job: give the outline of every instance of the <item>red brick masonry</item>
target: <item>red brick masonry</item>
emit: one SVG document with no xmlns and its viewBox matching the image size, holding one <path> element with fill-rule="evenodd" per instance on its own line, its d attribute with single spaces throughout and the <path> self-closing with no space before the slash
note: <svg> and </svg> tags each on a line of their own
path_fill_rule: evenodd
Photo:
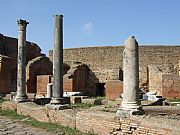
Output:
<svg viewBox="0 0 180 135">
<path fill-rule="evenodd" d="M 155 121 L 151 122 L 151 126 L 149 126 L 150 121 L 143 121 L 143 118 L 141 117 L 123 118 L 119 119 L 115 118 L 115 113 L 111 113 L 96 111 L 89 110 L 79 111 L 71 109 L 62 110 L 58 111 L 54 110 L 50 110 L 45 107 L 41 106 L 38 106 L 32 103 L 19 103 L 19 104 L 12 102 L 7 101 L 2 104 L 2 109 L 5 110 L 16 110 L 18 114 L 29 116 L 38 120 L 39 121 L 58 123 L 65 126 L 75 127 L 80 130 L 84 132 L 89 132 L 96 133 L 102 135 L 111 135 L 123 133 L 126 134 L 133 134 L 133 135 L 137 134 L 164 135 L 178 135 L 178 131 L 174 131 L 170 128 L 174 128 L 172 127 L 164 127 L 167 125 L 162 123 L 160 124 Z M 176 124 L 179 124 L 178 120 Z"/>
</svg>

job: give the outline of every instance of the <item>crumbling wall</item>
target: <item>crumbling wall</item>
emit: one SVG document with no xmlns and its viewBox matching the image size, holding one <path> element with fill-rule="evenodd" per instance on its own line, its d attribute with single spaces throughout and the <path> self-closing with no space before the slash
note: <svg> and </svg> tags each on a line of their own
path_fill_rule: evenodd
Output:
<svg viewBox="0 0 180 135">
<path fill-rule="evenodd" d="M 11 59 L 9 57 L 2 55 L 0 55 L 0 93 L 5 93 L 3 94 L 10 93 L 11 91 L 11 69 L 12 71 L 11 66 Z"/>
<path fill-rule="evenodd" d="M 162 76 L 163 72 L 160 71 L 157 67 L 158 66 L 150 66 L 148 67 L 149 71 L 149 91 L 157 92 L 157 95 L 161 95 L 161 90 Z"/>
<path fill-rule="evenodd" d="M 161 89 L 161 94 L 162 96 L 167 98 L 170 99 L 175 99 L 175 98 L 179 99 L 180 97 L 180 77 L 179 75 L 171 74 L 162 74 L 162 78 Z"/>
<path fill-rule="evenodd" d="M 0 88 L 0 93 L 6 92 L 7 93 L 8 93 L 12 91 L 16 91 L 17 79 L 17 64 L 18 46 L 18 39 L 16 38 L 8 37 L 1 34 L 0 35 L 0 55 L 8 57 L 11 61 L 9 63 L 9 60 L 4 58 L 3 57 L 3 61 L 1 63 L 1 68 L 3 68 L 0 72 L 1 76 L 0 79 L 1 79 L 0 83 L 0 87 L 4 87 L 1 89 Z M 26 44 L 26 63 L 32 59 L 36 58 L 36 57 L 41 55 L 41 50 L 37 44 L 30 42 L 27 41 Z"/>
<path fill-rule="evenodd" d="M 87 65 L 80 63 L 75 64 L 71 65 L 70 69 L 66 72 L 68 73 L 64 75 L 63 79 L 64 87 L 64 91 L 67 92 L 83 92 L 84 94 L 91 95 L 95 95 L 95 89 L 94 84 L 95 86 L 96 81 L 93 75 L 92 73 L 91 75 L 91 70 L 89 69 Z"/>
<path fill-rule="evenodd" d="M 89 66 L 90 69 L 94 72 L 99 71 L 100 68 L 102 70 L 100 71 L 107 70 L 111 70 L 118 69 L 120 66 L 122 69 L 123 57 L 123 51 L 124 47 L 122 46 L 106 46 L 102 47 L 92 47 L 76 48 L 64 49 L 64 61 L 69 64 L 68 62 L 73 61 L 78 61 L 84 63 Z M 139 49 L 139 60 L 141 69 L 140 70 L 140 78 L 141 84 L 142 84 L 146 83 L 147 75 L 147 67 L 150 65 L 161 65 L 168 64 L 177 65 L 178 61 L 180 58 L 180 46 L 164 46 L 155 45 L 151 46 L 140 46 Z M 49 57 L 52 61 L 53 52 L 51 49 L 49 52 Z M 97 78 L 101 80 L 102 76 L 102 74 Z"/>
<path fill-rule="evenodd" d="M 52 67 L 52 63 L 46 58 L 48 57 L 44 58 L 48 60 L 43 64 L 41 65 L 39 65 L 39 69 L 37 70 L 37 69 L 31 69 L 32 71 L 30 71 L 29 71 L 29 68 L 28 71 L 29 73 L 30 74 L 30 72 L 31 72 L 31 74 L 31 75 L 29 75 L 28 74 L 28 78 L 32 77 L 31 78 L 32 79 L 31 82 L 33 82 L 34 80 L 34 85 L 35 83 L 37 87 L 36 88 L 36 94 L 38 95 L 45 96 L 47 93 L 47 84 L 52 83 L 53 83 Z M 64 63 L 63 64 L 63 75 L 67 73 L 67 72 L 70 68 L 68 64 Z M 44 65 L 45 63 L 47 67 L 46 68 L 47 68 L 46 71 L 47 69 L 49 70 L 42 73 L 42 71 L 45 69 L 42 69 L 46 67 L 43 67 Z M 35 82 L 34 78 L 33 77 L 36 77 L 36 82 Z M 34 74 L 34 72 L 37 72 L 37 74 Z M 42 70 L 41 72 L 38 71 L 39 70 Z M 43 68 L 41 68 L 42 65 Z M 64 89 L 66 88 L 65 86 Z M 28 81 L 30 82 L 30 80 Z M 32 76 L 33 75 L 35 76 Z"/>
<path fill-rule="evenodd" d="M 175 70 L 171 70 L 168 65 L 160 65 L 156 66 L 149 66 L 149 91 L 153 91 L 158 93 L 156 94 L 164 97 L 168 99 L 179 98 L 180 98 L 180 76 L 172 73 Z"/>
<path fill-rule="evenodd" d="M 26 67 L 26 82 L 27 86 L 26 88 L 28 93 L 36 93 L 37 91 L 37 76 L 40 75 L 52 75 L 53 69 L 53 65 L 51 61 L 50 61 L 48 57 L 43 56 L 39 56 L 41 57 L 38 57 L 29 61 Z"/>
</svg>

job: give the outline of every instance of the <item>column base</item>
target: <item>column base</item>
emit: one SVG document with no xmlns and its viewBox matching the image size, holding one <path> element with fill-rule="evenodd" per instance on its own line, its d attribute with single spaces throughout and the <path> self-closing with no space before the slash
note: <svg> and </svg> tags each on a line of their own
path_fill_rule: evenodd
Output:
<svg viewBox="0 0 180 135">
<path fill-rule="evenodd" d="M 51 98 L 50 104 L 56 104 L 54 105 L 59 104 L 64 104 L 64 99 L 62 98 Z"/>
<path fill-rule="evenodd" d="M 127 109 L 125 110 L 130 109 L 137 109 L 141 107 L 139 104 L 141 104 L 135 101 L 133 102 L 122 102 L 122 108 Z"/>
<path fill-rule="evenodd" d="M 123 117 L 128 117 L 132 115 L 143 115 L 144 114 L 144 110 L 142 108 L 138 103 L 139 102 L 133 101 L 135 102 L 122 102 L 122 106 L 120 107 L 116 113 L 116 116 Z"/>
<path fill-rule="evenodd" d="M 68 99 L 64 98 L 52 98 L 49 104 L 46 104 L 45 106 L 50 109 L 57 110 L 69 109 L 70 107 L 69 102 L 65 101 Z"/>
<path fill-rule="evenodd" d="M 142 107 L 132 109 L 120 107 L 117 111 L 116 114 L 117 117 L 129 117 L 133 115 L 143 115 L 144 113 L 144 109 L 143 111 Z"/>
<path fill-rule="evenodd" d="M 28 100 L 28 96 L 26 95 L 16 95 L 14 99 L 14 101 L 18 103 L 21 102 L 27 102 Z"/>
</svg>

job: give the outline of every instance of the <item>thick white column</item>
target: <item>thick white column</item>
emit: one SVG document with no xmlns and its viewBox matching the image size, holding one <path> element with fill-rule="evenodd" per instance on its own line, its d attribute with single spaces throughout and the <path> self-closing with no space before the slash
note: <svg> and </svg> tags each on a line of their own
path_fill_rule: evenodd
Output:
<svg viewBox="0 0 180 135">
<path fill-rule="evenodd" d="M 27 101 L 27 97 L 28 99 L 26 92 L 26 27 L 28 23 L 29 25 L 29 23 L 25 21 L 27 20 L 20 20 L 20 19 L 16 22 L 18 22 L 18 59 L 17 66 L 18 64 L 17 79 L 17 93 L 15 99 L 16 102 L 20 102 Z"/>
<path fill-rule="evenodd" d="M 120 108 L 117 113 L 118 115 L 122 115 L 123 113 L 131 115 L 134 114 L 140 114 L 144 111 L 142 111 L 139 99 L 139 62 L 138 47 L 138 43 L 135 38 L 134 36 L 130 36 L 125 42 L 125 48 L 123 52 L 123 99 L 122 104 Z"/>
</svg>

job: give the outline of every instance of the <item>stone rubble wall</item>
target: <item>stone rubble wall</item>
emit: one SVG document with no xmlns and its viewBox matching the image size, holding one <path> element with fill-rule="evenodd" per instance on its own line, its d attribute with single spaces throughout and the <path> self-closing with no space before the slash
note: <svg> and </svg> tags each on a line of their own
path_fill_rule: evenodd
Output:
<svg viewBox="0 0 180 135">
<path fill-rule="evenodd" d="M 163 68 L 159 66 L 150 66 L 148 67 L 149 71 L 149 91 L 153 91 L 158 93 L 156 94 L 164 97 L 168 99 L 179 98 L 180 98 L 180 76 L 176 74 L 172 74 L 171 72 L 173 71 L 167 70 L 165 67 L 165 70 L 162 70 Z"/>
<path fill-rule="evenodd" d="M 165 125 L 161 125 L 160 126 L 158 122 L 155 122 L 159 125 L 150 126 L 146 123 L 145 125 L 142 119 L 139 119 L 139 117 L 130 119 L 129 118 L 125 118 L 121 119 L 115 118 L 115 113 L 100 112 L 96 111 L 95 112 L 88 110 L 84 110 L 78 111 L 74 109 L 61 110 L 59 111 L 54 110 L 50 110 L 42 106 L 38 106 L 32 103 L 20 103 L 18 104 L 13 102 L 7 101 L 2 104 L 2 109 L 5 110 L 13 110 L 17 111 L 17 113 L 22 115 L 29 116 L 39 121 L 56 123 L 60 124 L 64 126 L 74 127 L 81 131 L 86 132 L 95 133 L 101 135 L 113 135 L 130 134 L 134 135 L 141 134 L 160 135 L 158 134 L 165 135 L 172 135 L 170 134 L 177 135 L 175 134 L 179 132 L 177 131 L 172 131 L 169 127 L 165 127 Z"/>
<path fill-rule="evenodd" d="M 93 72 L 101 70 L 103 72 L 97 73 L 99 78 L 98 79 L 105 82 L 107 78 L 112 75 L 107 74 L 104 74 L 105 71 L 103 70 L 112 70 L 122 68 L 123 58 L 123 53 L 124 47 L 122 46 L 105 46 L 101 47 L 94 47 L 74 48 L 64 49 L 64 62 L 71 65 L 72 61 L 78 61 L 88 65 Z M 149 46 L 139 46 L 139 60 L 140 64 L 139 64 L 142 69 L 141 71 L 140 69 L 140 80 L 142 80 L 142 83 L 146 83 L 147 74 L 145 73 L 148 71 L 145 71 L 147 66 L 152 65 L 157 65 L 170 64 L 177 65 L 180 58 L 180 46 L 166 46 L 153 45 Z M 52 61 L 53 52 L 51 49 L 49 52 L 49 57 Z M 103 73 L 104 75 L 104 77 L 103 78 Z"/>
</svg>

